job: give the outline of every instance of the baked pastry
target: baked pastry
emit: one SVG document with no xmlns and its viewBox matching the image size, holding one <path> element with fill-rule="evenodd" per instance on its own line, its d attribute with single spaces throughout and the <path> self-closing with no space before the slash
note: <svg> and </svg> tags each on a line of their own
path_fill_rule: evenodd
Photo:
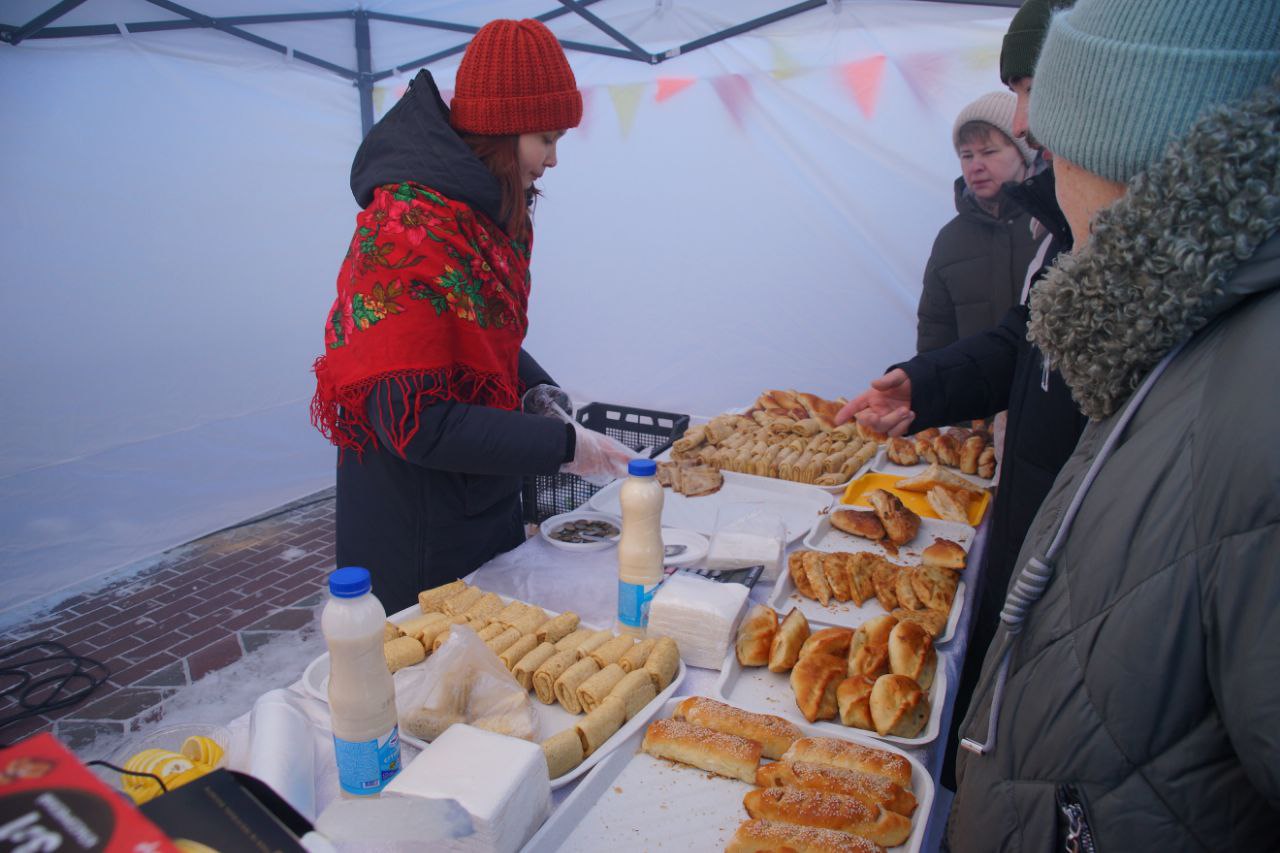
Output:
<svg viewBox="0 0 1280 853">
<path fill-rule="evenodd" d="M 894 482 L 894 488 L 902 490 L 926 493 L 937 485 L 954 490 L 960 489 L 980 494 L 984 492 L 985 488 L 970 481 L 964 477 L 944 469 L 937 463 L 915 476 Z"/>
<path fill-rule="evenodd" d="M 890 612 L 899 606 L 896 591 L 896 580 L 899 567 L 881 558 L 874 566 L 872 570 L 872 576 L 876 597 L 882 608 Z"/>
<path fill-rule="evenodd" d="M 814 763 L 778 761 L 762 765 L 757 771 L 756 785 L 762 787 L 784 786 L 811 789 L 858 798 L 868 805 L 881 806 L 909 818 L 919 805 L 912 791 L 875 774 Z"/>
<path fill-rule="evenodd" d="M 677 492 L 688 497 L 696 497 L 712 494 L 719 491 L 724 482 L 723 474 L 714 467 L 706 466 L 698 466 L 682 469 L 679 473 L 679 481 L 674 487 Z"/>
<path fill-rule="evenodd" d="M 829 515 L 831 525 L 838 530 L 856 536 L 873 540 L 883 539 L 886 535 L 885 529 L 875 512 L 869 511 L 847 510 L 836 510 Z"/>
<path fill-rule="evenodd" d="M 553 779 L 563 775 L 578 766 L 584 758 L 584 751 L 581 738 L 575 725 L 543 741 L 541 745 L 548 767 L 548 777 Z"/>
<path fill-rule="evenodd" d="M 419 606 L 423 613 L 438 612 L 442 610 L 445 601 L 468 589 L 468 585 L 459 579 L 440 586 L 420 592 L 418 596 Z"/>
<path fill-rule="evenodd" d="M 513 627 L 520 629 L 522 633 L 528 633 L 532 630 L 539 643 L 546 642 L 555 643 L 571 634 L 577 629 L 580 619 L 578 615 L 571 611 L 564 612 L 550 619 L 546 618 L 545 610 L 536 607 L 516 621 Z M 534 626 L 531 630 L 526 628 L 531 622 Z M 533 617 L 542 617 L 540 621 Z"/>
<path fill-rule="evenodd" d="M 859 606 L 876 595 L 876 590 L 873 577 L 873 569 L 883 558 L 870 552 L 858 552 L 850 554 L 842 554 L 844 566 L 848 575 L 852 600 Z"/>
<path fill-rule="evenodd" d="M 979 459 L 982 451 L 986 447 L 986 442 L 982 436 L 977 434 L 971 434 L 963 443 L 960 450 L 959 467 L 963 474 L 976 474 Z"/>
<path fill-rule="evenodd" d="M 389 672 L 394 673 L 405 667 L 414 665 L 424 660 L 426 656 L 426 652 L 422 644 L 417 638 L 410 636 L 403 636 L 384 644 L 383 648 L 385 661 Z"/>
<path fill-rule="evenodd" d="M 921 625 L 935 638 L 939 637 L 944 631 L 949 617 L 948 613 L 931 609 L 913 611 L 899 608 L 894 610 L 890 613 L 900 621 L 908 621 L 915 622 Z"/>
<path fill-rule="evenodd" d="M 626 719 L 630 719 L 657 696 L 656 686 L 648 672 L 641 668 L 627 674 L 614 686 L 607 699 L 619 699 L 624 705 Z"/>
<path fill-rule="evenodd" d="M 777 613 L 772 608 L 758 604 L 753 607 L 739 628 L 735 645 L 736 655 L 741 666 L 763 666 L 768 663 L 774 636 L 779 626 Z"/>
<path fill-rule="evenodd" d="M 783 850 L 795 853 L 883 853 L 883 848 L 870 840 L 843 832 L 758 819 L 753 819 L 742 822 L 725 849 L 726 853 L 778 853 Z"/>
<path fill-rule="evenodd" d="M 886 455 L 890 462 L 904 466 L 918 465 L 919 457 L 912 440 L 904 438 L 895 437 L 890 438 L 886 446 Z"/>
<path fill-rule="evenodd" d="M 554 697 L 566 711 L 575 715 L 583 712 L 581 701 L 578 690 L 589 678 L 601 670 L 599 666 L 592 658 L 583 658 L 564 670 L 554 683 L 553 688 Z M 539 674 L 535 672 L 535 684 Z"/>
<path fill-rule="evenodd" d="M 924 608 L 945 613 L 949 612 L 958 586 L 957 574 L 951 570 L 932 566 L 921 565 L 912 568 L 910 572 L 910 584 L 913 592 Z"/>
<path fill-rule="evenodd" d="M 584 656 L 593 660 L 600 670 L 616 662 L 636 644 L 636 638 L 626 634 L 620 634 L 609 640 Z"/>
<path fill-rule="evenodd" d="M 512 674 L 520 685 L 526 691 L 533 688 L 533 673 L 557 653 L 555 646 L 549 643 L 541 643 L 516 662 L 512 669 Z M 562 659 L 565 663 L 564 668 L 574 661 L 571 651 L 568 656 Z"/>
<path fill-rule="evenodd" d="M 959 571 L 965 568 L 967 555 L 962 546 L 951 540 L 939 538 L 925 548 L 921 555 L 923 565 L 950 569 Z"/>
<path fill-rule="evenodd" d="M 844 658 L 822 653 L 813 653 L 798 659 L 791 671 L 790 684 L 796 700 L 797 706 L 808 722 L 833 719 L 838 711 L 836 692 L 838 685 L 846 676 L 846 666 Z"/>
<path fill-rule="evenodd" d="M 911 819 L 878 806 L 869 806 L 857 798 L 805 788 L 771 787 L 754 789 L 744 796 L 744 806 L 748 814 L 754 818 L 851 833 L 886 847 L 896 846 L 905 842 L 911 831 Z"/>
<path fill-rule="evenodd" d="M 768 665 L 769 670 L 776 673 L 787 672 L 794 666 L 799 657 L 800 650 L 804 642 L 809 637 L 810 631 L 807 619 L 798 609 L 793 608 L 783 620 L 773 638 Z"/>
<path fill-rule="evenodd" d="M 813 592 L 812 597 L 825 607 L 831 601 L 831 589 L 826 577 L 823 567 L 823 554 L 815 551 L 805 551 L 802 558 L 802 565 L 810 586 Z"/>
<path fill-rule="evenodd" d="M 404 635 L 403 631 L 393 623 L 388 621 L 384 623 L 383 632 L 383 640 L 384 644 Z"/>
<path fill-rule="evenodd" d="M 928 436 L 922 433 L 913 437 L 912 442 L 918 458 L 918 462 L 937 463 L 938 458 L 933 446 L 933 436 Z"/>
<path fill-rule="evenodd" d="M 985 479 L 992 479 L 995 474 L 996 461 L 995 450 L 993 446 L 988 445 L 982 452 L 979 457 L 977 468 L 977 475 Z"/>
<path fill-rule="evenodd" d="M 876 679 L 865 675 L 857 675 L 846 678 L 837 685 L 837 699 L 839 719 L 843 725 L 869 730 L 874 730 L 874 724 L 870 713 L 869 698 Z"/>
<path fill-rule="evenodd" d="M 625 672 L 629 673 L 638 669 L 642 669 L 657 641 L 655 638 L 648 638 L 637 643 L 627 650 L 617 662 Z"/>
<path fill-rule="evenodd" d="M 644 669 L 649 674 L 657 693 L 660 693 L 670 685 L 679 669 L 680 657 L 677 643 L 669 637 L 664 636 L 659 638 L 645 662 Z"/>
<path fill-rule="evenodd" d="M 509 671 L 513 670 L 518 662 L 539 645 L 536 637 L 530 634 L 525 634 L 499 654 L 499 659 Z"/>
<path fill-rule="evenodd" d="M 753 784 L 762 749 L 761 744 L 746 738 L 670 719 L 661 719 L 649 725 L 642 743 L 642 750 L 653 756 L 672 760 L 723 776 Z"/>
<path fill-rule="evenodd" d="M 928 691 L 933 681 L 936 669 L 937 655 L 932 638 L 923 626 L 914 622 L 900 622 L 894 627 L 889 636 L 888 647 L 889 670 L 892 674 L 906 676 L 914 680 L 922 690 Z"/>
<path fill-rule="evenodd" d="M 820 558 L 823 572 L 831 591 L 832 597 L 841 602 L 848 601 L 852 597 L 849 577 L 845 569 L 844 553 L 823 553 Z"/>
<path fill-rule="evenodd" d="M 868 493 L 867 498 L 883 526 L 890 541 L 897 545 L 903 545 L 912 540 L 918 531 L 920 523 L 920 517 L 905 507 L 897 496 L 883 489 L 875 489 Z"/>
<path fill-rule="evenodd" d="M 590 713 L 596 709 L 611 693 L 615 687 L 627 675 L 617 663 L 613 663 L 597 671 L 576 687 L 576 693 L 577 703 L 583 712 Z M 645 679 L 652 688 L 652 681 L 645 675 Z"/>
<path fill-rule="evenodd" d="M 929 717 L 929 702 L 926 694 L 914 680 L 906 676 L 890 674 L 880 676 L 873 687 L 870 698 L 870 709 L 875 729 L 881 736 L 890 735 L 906 738 L 914 738 L 922 731 Z"/>
<path fill-rule="evenodd" d="M 761 744 L 763 756 L 775 759 L 781 757 L 802 734 L 796 726 L 783 718 L 771 715 L 748 712 L 712 699 L 701 697 L 691 697 L 680 702 L 673 714 L 673 718 L 717 731 L 746 737 Z"/>
<path fill-rule="evenodd" d="M 852 628 L 838 627 L 828 627 L 813 633 L 806 639 L 801 648 L 799 655 L 800 659 L 812 653 L 824 653 L 843 658 L 848 655 L 850 643 L 854 632 Z"/>
<path fill-rule="evenodd" d="M 804 555 L 809 552 L 799 549 L 788 556 L 788 572 L 799 593 L 807 598 L 814 598 L 814 593 L 804 566 Z"/>
<path fill-rule="evenodd" d="M 926 605 L 917 596 L 912 580 L 916 567 L 902 567 L 896 577 L 895 591 L 898 599 L 899 607 L 910 610 L 917 610 L 926 609 Z"/>
<path fill-rule="evenodd" d="M 604 699 L 575 724 L 575 729 L 581 742 L 584 757 L 592 754 L 610 737 L 621 728 L 626 719 L 625 706 L 620 699 L 611 696 Z"/>
<path fill-rule="evenodd" d="M 972 493 L 961 488 L 953 491 L 941 486 L 934 486 L 927 491 L 926 498 L 931 508 L 941 519 L 965 524 L 969 524 L 968 509 Z"/>
<path fill-rule="evenodd" d="M 889 671 L 888 648 L 888 639 L 898 620 L 887 614 L 867 621 L 856 630 L 851 639 L 848 657 L 847 672 L 848 676 L 865 675 L 874 678 Z"/>
<path fill-rule="evenodd" d="M 911 787 L 912 768 L 906 757 L 882 749 L 866 746 L 842 739 L 823 737 L 805 737 L 796 741 L 783 757 L 782 761 L 816 763 L 865 772 L 885 778 L 905 788 Z"/>
</svg>

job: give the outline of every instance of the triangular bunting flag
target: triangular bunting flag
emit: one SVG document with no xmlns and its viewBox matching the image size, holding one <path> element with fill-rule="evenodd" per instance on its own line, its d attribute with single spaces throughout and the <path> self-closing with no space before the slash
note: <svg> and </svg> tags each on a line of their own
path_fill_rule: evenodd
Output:
<svg viewBox="0 0 1280 853">
<path fill-rule="evenodd" d="M 775 79 L 784 80 L 799 74 L 803 71 L 792 57 L 781 45 L 777 39 L 768 38 L 772 55 L 772 68 L 770 72 Z"/>
<path fill-rule="evenodd" d="M 373 114 L 375 118 L 380 118 L 383 114 L 385 102 L 386 103 L 388 91 L 386 87 L 376 85 L 372 87 L 372 96 Z"/>
<path fill-rule="evenodd" d="M 941 53 L 923 52 L 908 55 L 895 62 L 908 87 L 919 102 L 926 106 L 931 105 L 936 99 L 945 79 L 949 63 L 948 55 Z"/>
<path fill-rule="evenodd" d="M 628 136 L 634 121 L 642 93 L 644 88 L 644 84 L 627 84 L 625 85 L 610 85 L 608 90 L 618 116 L 621 131 L 624 138 Z"/>
<path fill-rule="evenodd" d="M 751 100 L 752 94 L 751 84 L 745 76 L 735 74 L 712 77 L 711 82 L 717 94 L 729 113 L 733 121 L 740 129 L 743 125 L 743 119 L 747 103 Z"/>
<path fill-rule="evenodd" d="M 882 54 L 847 63 L 841 66 L 842 77 L 853 95 L 864 117 L 868 119 L 872 118 L 880 93 L 886 57 Z"/>
<path fill-rule="evenodd" d="M 985 45 L 964 52 L 964 60 L 969 69 L 981 71 L 997 69 L 998 65 L 1000 52 L 998 48 L 992 45 Z"/>
<path fill-rule="evenodd" d="M 657 79 L 657 90 L 654 100 L 658 102 L 663 102 L 696 83 L 696 78 L 678 77 L 663 77 Z"/>
</svg>

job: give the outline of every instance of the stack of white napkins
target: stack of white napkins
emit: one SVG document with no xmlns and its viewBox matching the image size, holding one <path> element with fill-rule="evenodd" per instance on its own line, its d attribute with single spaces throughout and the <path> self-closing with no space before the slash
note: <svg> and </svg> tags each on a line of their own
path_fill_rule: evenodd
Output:
<svg viewBox="0 0 1280 853">
<path fill-rule="evenodd" d="M 747 602 L 749 591 L 743 584 L 718 582 L 678 571 L 663 583 L 651 602 L 648 626 L 648 636 L 668 636 L 677 642 L 681 656 L 688 665 L 720 670 L 727 651 L 734 644 L 736 628 Z"/>
<path fill-rule="evenodd" d="M 363 802 L 337 801 L 321 817 L 316 827 L 344 850 L 371 848 L 398 850 L 422 849 L 494 853 L 515 853 L 533 834 L 550 814 L 550 789 L 546 761 L 538 744 L 455 723 L 422 751 L 384 790 L 379 799 Z M 470 832 L 464 825 L 469 817 Z"/>
</svg>

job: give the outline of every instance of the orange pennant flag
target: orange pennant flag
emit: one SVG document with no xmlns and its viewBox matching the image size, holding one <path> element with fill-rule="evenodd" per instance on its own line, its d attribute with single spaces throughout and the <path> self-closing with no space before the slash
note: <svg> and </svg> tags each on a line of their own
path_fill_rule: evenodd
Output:
<svg viewBox="0 0 1280 853">
<path fill-rule="evenodd" d="M 663 77 L 657 79 L 657 91 L 655 97 L 655 102 L 663 102 L 696 83 L 695 78 L 677 77 Z"/>
<path fill-rule="evenodd" d="M 868 58 L 844 64 L 841 68 L 844 81 L 850 89 L 864 116 L 869 119 L 873 116 L 880 92 L 886 58 L 882 53 Z"/>
</svg>

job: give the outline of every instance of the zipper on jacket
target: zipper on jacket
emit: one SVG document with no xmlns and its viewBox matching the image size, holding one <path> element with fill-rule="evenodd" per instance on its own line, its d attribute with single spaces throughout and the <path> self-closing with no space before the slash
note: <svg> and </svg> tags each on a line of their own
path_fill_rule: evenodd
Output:
<svg viewBox="0 0 1280 853">
<path fill-rule="evenodd" d="M 1062 849 L 1070 853 L 1097 853 L 1098 848 L 1095 842 L 1084 800 L 1077 786 L 1063 784 L 1056 788 L 1056 802 L 1060 814 L 1059 829 L 1059 836 L 1062 841 Z"/>
</svg>

